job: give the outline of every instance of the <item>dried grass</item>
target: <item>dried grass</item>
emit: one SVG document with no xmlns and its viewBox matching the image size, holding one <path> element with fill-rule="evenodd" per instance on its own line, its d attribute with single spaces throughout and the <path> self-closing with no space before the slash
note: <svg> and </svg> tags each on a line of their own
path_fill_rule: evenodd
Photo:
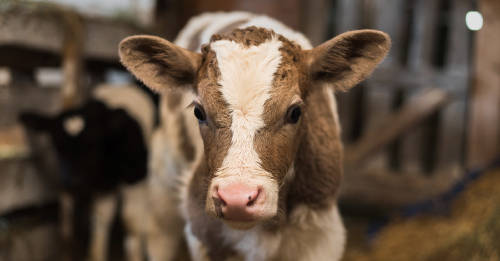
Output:
<svg viewBox="0 0 500 261">
<path fill-rule="evenodd" d="M 348 247 L 344 260 L 381 260 L 385 261 L 398 260 L 434 260 L 438 261 L 455 260 L 500 260 L 500 169 L 486 173 L 480 178 L 470 183 L 464 192 L 460 194 L 452 204 L 449 215 L 441 216 L 426 214 L 395 222 L 384 228 L 373 243 L 368 251 L 358 247 Z"/>
</svg>

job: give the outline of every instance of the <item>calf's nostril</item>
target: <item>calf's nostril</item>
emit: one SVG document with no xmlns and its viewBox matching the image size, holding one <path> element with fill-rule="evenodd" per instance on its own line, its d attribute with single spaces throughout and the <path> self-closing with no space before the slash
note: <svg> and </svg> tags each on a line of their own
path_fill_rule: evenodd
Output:
<svg viewBox="0 0 500 261">
<path fill-rule="evenodd" d="M 248 196 L 248 200 L 247 207 L 251 207 L 256 201 L 259 196 L 260 192 L 260 189 L 257 190 L 257 191 L 253 193 Z"/>
<path fill-rule="evenodd" d="M 248 201 L 247 206 L 249 207 L 253 205 L 255 201 L 256 200 L 253 200 L 251 196 L 248 196 Z"/>
</svg>

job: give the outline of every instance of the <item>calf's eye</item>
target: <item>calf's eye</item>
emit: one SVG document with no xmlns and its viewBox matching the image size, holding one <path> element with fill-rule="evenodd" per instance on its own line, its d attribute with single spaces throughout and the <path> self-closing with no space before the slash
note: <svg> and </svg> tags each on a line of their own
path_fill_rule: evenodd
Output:
<svg viewBox="0 0 500 261">
<path fill-rule="evenodd" d="M 206 115 L 204 109 L 200 106 L 202 105 L 196 104 L 194 107 L 194 114 L 196 118 L 197 118 L 200 123 L 202 123 L 206 122 Z"/>
<path fill-rule="evenodd" d="M 301 107 L 298 105 L 293 105 L 288 108 L 286 118 L 286 122 L 289 123 L 293 124 L 297 123 L 300 118 L 301 114 Z"/>
</svg>

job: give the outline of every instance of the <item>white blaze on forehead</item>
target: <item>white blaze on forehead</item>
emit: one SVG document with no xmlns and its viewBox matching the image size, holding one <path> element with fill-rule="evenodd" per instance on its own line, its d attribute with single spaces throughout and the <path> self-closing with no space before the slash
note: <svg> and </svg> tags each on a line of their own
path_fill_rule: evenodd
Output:
<svg viewBox="0 0 500 261">
<path fill-rule="evenodd" d="M 220 73 L 219 82 L 222 94 L 228 105 L 231 112 L 232 122 L 231 128 L 232 134 L 232 143 L 222 164 L 221 170 L 230 170 L 232 174 L 245 174 L 240 172 L 244 169 L 254 173 L 261 170 L 259 157 L 254 148 L 253 143 L 256 131 L 264 126 L 263 116 L 264 104 L 269 98 L 275 73 L 280 65 L 282 57 L 279 49 L 283 43 L 277 39 L 274 38 L 257 46 L 246 47 L 233 41 L 225 40 L 216 41 L 211 44 L 211 49 L 215 52 Z"/>
<path fill-rule="evenodd" d="M 81 116 L 77 115 L 75 116 L 69 117 L 68 119 L 64 120 L 63 125 L 64 129 L 68 134 L 72 136 L 76 136 L 83 130 L 85 126 L 85 122 L 83 118 Z"/>
</svg>

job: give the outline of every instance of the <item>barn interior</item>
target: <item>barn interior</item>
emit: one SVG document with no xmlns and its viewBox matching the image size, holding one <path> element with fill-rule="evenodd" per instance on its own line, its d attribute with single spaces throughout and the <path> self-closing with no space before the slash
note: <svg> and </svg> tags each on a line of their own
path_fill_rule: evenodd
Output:
<svg viewBox="0 0 500 261">
<path fill-rule="evenodd" d="M 497 191 L 500 184 L 500 18 L 500 2 L 495 0 L 217 0 L 127 0 L 123 1 L 19 0 L 2 0 L 0 4 L 0 260 L 87 260 L 89 244 L 89 202 L 84 200 L 72 205 L 70 214 L 62 210 L 67 207 L 54 148 L 48 135 L 28 129 L 20 122 L 21 113 L 29 111 L 50 115 L 84 104 L 97 85 L 139 84 L 119 62 L 117 46 L 124 37 L 139 34 L 155 34 L 172 41 L 190 17 L 206 12 L 239 10 L 269 15 L 304 33 L 315 46 L 345 31 L 366 28 L 382 30 L 390 35 L 393 45 L 388 56 L 369 78 L 348 92 L 336 92 L 344 149 L 344 175 L 338 200 L 348 238 L 343 260 L 500 260 L 500 197 Z M 123 222 L 117 215 L 113 223 L 107 260 L 124 260 Z M 181 255 L 177 260 L 188 260 L 187 255 Z"/>
</svg>

